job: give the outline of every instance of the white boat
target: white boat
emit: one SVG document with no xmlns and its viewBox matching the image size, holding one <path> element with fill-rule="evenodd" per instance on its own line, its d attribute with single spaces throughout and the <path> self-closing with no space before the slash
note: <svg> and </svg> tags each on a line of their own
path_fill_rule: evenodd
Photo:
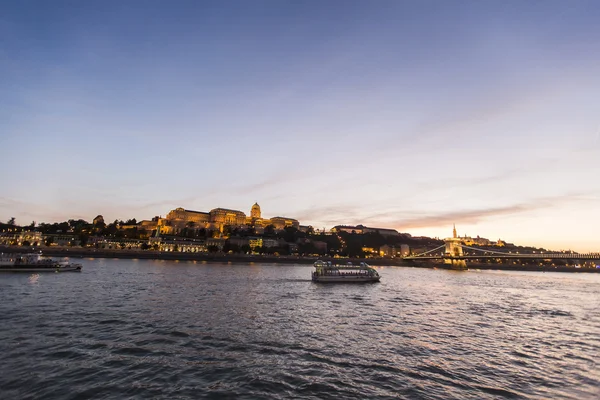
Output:
<svg viewBox="0 0 600 400">
<path fill-rule="evenodd" d="M 344 265 L 336 265 L 329 262 L 319 260 L 314 263 L 315 271 L 312 272 L 312 281 L 317 282 L 329 282 L 333 283 L 348 282 L 354 283 L 371 282 L 380 282 L 380 277 L 378 272 L 367 264 L 363 262 L 356 266 L 351 263 Z"/>
<path fill-rule="evenodd" d="M 50 258 L 42 257 L 42 255 L 37 253 L 29 254 L 8 254 L 0 253 L 0 272 L 80 272 L 82 268 L 82 265 L 77 263 L 71 263 L 64 261 L 57 261 Z"/>
</svg>

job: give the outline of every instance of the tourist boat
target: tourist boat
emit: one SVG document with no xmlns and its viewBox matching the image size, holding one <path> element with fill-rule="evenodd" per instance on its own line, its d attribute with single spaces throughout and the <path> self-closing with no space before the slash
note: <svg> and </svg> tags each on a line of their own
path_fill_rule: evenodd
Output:
<svg viewBox="0 0 600 400">
<path fill-rule="evenodd" d="M 80 272 L 82 268 L 82 265 L 77 263 L 71 263 L 64 261 L 57 261 L 50 258 L 42 257 L 42 255 L 37 253 L 31 254 L 6 254 L 2 253 L 0 256 L 0 272 L 68 272 L 72 271 L 76 272 Z"/>
<path fill-rule="evenodd" d="M 358 265 L 354 265 L 351 263 L 344 265 L 336 265 L 329 262 L 319 260 L 314 263 L 315 271 L 312 272 L 312 281 L 317 282 L 336 282 L 334 283 L 347 282 L 357 283 L 366 282 L 380 282 L 380 277 L 377 271 L 366 263 L 362 262 Z"/>
</svg>

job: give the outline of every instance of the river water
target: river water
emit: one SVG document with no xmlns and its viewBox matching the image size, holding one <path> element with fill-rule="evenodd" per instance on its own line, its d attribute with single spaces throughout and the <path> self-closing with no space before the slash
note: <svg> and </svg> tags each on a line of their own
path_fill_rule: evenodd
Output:
<svg viewBox="0 0 600 400">
<path fill-rule="evenodd" d="M 311 267 L 296 265 L 223 264 L 142 260 L 86 259 L 82 273 L 0 274 L 0 399 L 197 399 L 202 398 L 225 399 L 383 399 L 388 398 L 433 399 L 467 398 L 600 399 L 600 274 L 576 274 L 486 271 L 453 271 L 395 267 L 378 268 L 382 281 L 377 284 L 315 284 L 310 281 Z"/>
</svg>

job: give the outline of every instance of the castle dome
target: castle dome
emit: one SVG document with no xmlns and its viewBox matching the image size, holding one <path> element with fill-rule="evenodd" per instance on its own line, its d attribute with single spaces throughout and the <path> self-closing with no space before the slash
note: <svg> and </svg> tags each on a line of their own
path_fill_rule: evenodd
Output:
<svg viewBox="0 0 600 400">
<path fill-rule="evenodd" d="M 261 218 L 261 211 L 260 207 L 256 201 L 255 204 L 252 206 L 250 214 L 251 218 Z"/>
</svg>

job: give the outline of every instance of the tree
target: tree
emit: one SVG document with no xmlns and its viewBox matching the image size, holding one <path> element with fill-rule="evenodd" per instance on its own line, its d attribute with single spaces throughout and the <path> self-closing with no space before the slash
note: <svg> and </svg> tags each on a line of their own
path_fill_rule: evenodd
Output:
<svg viewBox="0 0 600 400">
<path fill-rule="evenodd" d="M 206 228 L 203 227 L 196 230 L 195 237 L 203 237 L 203 238 L 207 237 L 207 232 Z"/>
<path fill-rule="evenodd" d="M 37 222 L 33 221 L 32 222 L 29 226 L 29 228 L 34 229 L 35 229 L 36 225 L 36 223 Z"/>
<path fill-rule="evenodd" d="M 303 243 L 299 245 L 299 250 L 298 250 L 301 255 L 310 255 L 314 254 L 318 251 L 312 242 L 307 242 L 309 243 Z"/>
<path fill-rule="evenodd" d="M 264 228 L 264 236 L 271 237 L 275 236 L 275 226 L 271 224 Z"/>
<path fill-rule="evenodd" d="M 11 217 L 8 221 L 7 224 L 13 226 L 15 226 L 15 217 Z"/>
<path fill-rule="evenodd" d="M 263 246 L 258 246 L 253 250 L 256 252 L 260 254 L 265 254 L 267 250 L 267 248 Z"/>
<path fill-rule="evenodd" d="M 85 247 L 87 244 L 89 236 L 86 234 L 80 234 L 79 237 L 80 242 L 80 246 Z"/>
<path fill-rule="evenodd" d="M 232 229 L 231 225 L 224 225 L 222 231 L 223 236 L 227 237 L 231 236 L 232 230 Z"/>
<path fill-rule="evenodd" d="M 286 242 L 291 243 L 295 243 L 300 237 L 304 237 L 305 235 L 304 233 L 300 232 L 297 228 L 293 227 L 289 226 L 291 227 L 285 227 L 282 233 L 278 236 L 284 239 Z"/>
<path fill-rule="evenodd" d="M 241 251 L 246 254 L 251 252 L 251 248 L 249 244 L 245 244 L 241 246 Z"/>
</svg>

